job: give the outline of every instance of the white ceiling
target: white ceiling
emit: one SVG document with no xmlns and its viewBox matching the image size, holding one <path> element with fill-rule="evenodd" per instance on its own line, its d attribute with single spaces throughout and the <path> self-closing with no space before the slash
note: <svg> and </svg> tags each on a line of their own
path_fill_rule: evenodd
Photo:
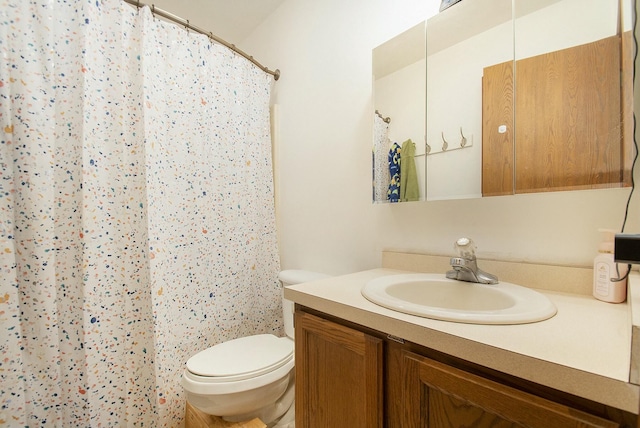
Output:
<svg viewBox="0 0 640 428">
<path fill-rule="evenodd" d="M 162 9 L 185 20 L 189 20 L 190 24 L 197 26 L 223 39 L 229 43 L 238 45 L 277 8 L 282 4 L 285 0 L 141 0 L 142 3 Z"/>
</svg>

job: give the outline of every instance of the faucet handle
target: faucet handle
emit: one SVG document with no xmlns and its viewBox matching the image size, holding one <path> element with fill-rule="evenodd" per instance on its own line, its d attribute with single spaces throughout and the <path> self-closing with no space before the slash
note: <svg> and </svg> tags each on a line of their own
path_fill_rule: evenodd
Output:
<svg viewBox="0 0 640 428">
<path fill-rule="evenodd" d="M 459 257 L 469 259 L 475 259 L 475 252 L 476 246 L 472 239 L 465 237 L 457 239 L 454 245 L 454 248 Z"/>
</svg>

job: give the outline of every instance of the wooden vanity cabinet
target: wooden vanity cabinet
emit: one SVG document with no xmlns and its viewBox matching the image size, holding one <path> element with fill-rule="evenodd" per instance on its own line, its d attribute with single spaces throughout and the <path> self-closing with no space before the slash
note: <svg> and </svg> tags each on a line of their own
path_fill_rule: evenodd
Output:
<svg viewBox="0 0 640 428">
<path fill-rule="evenodd" d="M 294 320 L 295 324 L 296 396 L 296 426 L 309 428 L 318 427 L 331 427 L 368 428 L 383 427 L 383 343 L 381 339 L 356 330 L 304 312 L 296 311 Z"/>
<path fill-rule="evenodd" d="M 376 427 L 401 428 L 459 428 L 463 427 L 488 428 L 527 427 L 531 428 L 606 427 L 640 428 L 637 416 L 500 373 L 379 332 L 296 305 L 295 322 L 296 342 L 296 426 L 307 428 Z"/>
<path fill-rule="evenodd" d="M 431 427 L 435 428 L 456 427 L 519 427 L 543 428 L 594 427 L 620 427 L 618 423 L 608 421 L 528 393 L 501 384 L 413 353 L 406 352 L 403 356 L 403 369 L 402 378 L 405 386 L 404 407 L 402 426 L 406 428 Z"/>
</svg>

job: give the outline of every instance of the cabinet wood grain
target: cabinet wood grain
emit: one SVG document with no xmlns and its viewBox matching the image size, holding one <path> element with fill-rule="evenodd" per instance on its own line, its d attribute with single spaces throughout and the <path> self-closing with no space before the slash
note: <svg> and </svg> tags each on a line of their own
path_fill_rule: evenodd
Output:
<svg viewBox="0 0 640 428">
<path fill-rule="evenodd" d="M 296 425 L 307 428 L 332 428 L 336 427 L 371 428 L 383 426 L 383 389 L 382 340 L 359 331 L 326 320 L 307 313 L 295 312 L 296 367 Z"/>
<path fill-rule="evenodd" d="M 565 190 L 585 188 L 620 187 L 623 169 L 621 125 L 620 36 L 614 36 L 591 43 L 516 61 L 516 146 L 516 193 L 538 192 L 548 190 Z"/>
<path fill-rule="evenodd" d="M 589 43 L 485 68 L 483 78 L 483 178 L 483 196 L 552 191 L 620 187 L 629 185 L 632 155 L 632 106 L 629 73 L 623 72 L 630 67 L 628 60 L 629 42 L 623 43 L 618 35 Z M 497 132 L 500 125 L 507 125 L 505 134 Z"/>
<path fill-rule="evenodd" d="M 553 389 L 488 368 L 309 308 L 296 305 L 296 425 L 305 428 L 341 428 L 364 427 L 407 428 L 417 427 L 430 428 L 490 428 L 518 427 L 541 428 L 603 427 L 640 428 L 640 417 L 626 412 Z"/>
<path fill-rule="evenodd" d="M 514 193 L 514 117 L 513 96 L 514 92 L 513 63 L 512 61 L 485 68 L 482 83 L 483 111 L 482 144 L 482 182 L 483 196 L 491 196 L 510 195 Z"/>
<path fill-rule="evenodd" d="M 619 427 L 620 425 L 492 381 L 410 352 L 404 352 L 403 379 L 405 386 L 403 422 L 402 426 L 408 428 L 418 427 L 447 428 L 471 427 L 482 428 L 514 428 L 519 427 L 538 428 Z"/>
</svg>

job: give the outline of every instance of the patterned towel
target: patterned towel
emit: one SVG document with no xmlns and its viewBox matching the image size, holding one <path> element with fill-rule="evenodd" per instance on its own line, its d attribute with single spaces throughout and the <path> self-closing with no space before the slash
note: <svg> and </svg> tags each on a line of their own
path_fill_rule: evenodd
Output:
<svg viewBox="0 0 640 428">
<path fill-rule="evenodd" d="M 389 152 L 388 158 L 390 177 L 389 189 L 387 195 L 390 202 L 399 202 L 400 198 L 401 174 L 401 146 L 394 142 Z"/>
</svg>

